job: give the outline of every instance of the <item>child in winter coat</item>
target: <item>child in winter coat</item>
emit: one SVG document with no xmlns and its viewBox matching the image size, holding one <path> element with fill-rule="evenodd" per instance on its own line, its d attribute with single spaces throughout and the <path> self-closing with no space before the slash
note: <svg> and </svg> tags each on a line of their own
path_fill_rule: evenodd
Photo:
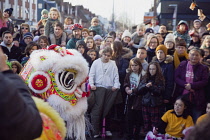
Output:
<svg viewBox="0 0 210 140">
<path fill-rule="evenodd" d="M 67 17 L 66 19 L 65 17 L 64 24 L 64 29 L 68 36 L 71 34 L 72 34 L 72 26 L 74 23 L 72 18 L 71 17 Z"/>
<path fill-rule="evenodd" d="M 52 7 L 50 10 L 49 15 L 49 17 L 46 23 L 45 28 L 45 34 L 48 38 L 49 37 L 51 44 L 56 44 L 56 40 L 54 34 L 54 25 L 59 22 L 60 22 L 60 13 L 57 8 Z M 61 45 L 64 46 L 66 45 L 66 34 L 64 31 L 62 34 Z"/>
<path fill-rule="evenodd" d="M 137 48 L 132 50 L 135 50 L 134 54 L 135 53 L 136 53 L 138 48 L 144 47 L 146 43 L 144 36 L 145 30 L 145 25 L 143 24 L 139 24 L 137 27 L 136 32 L 132 34 L 132 42 L 133 48 Z"/>
<path fill-rule="evenodd" d="M 89 30 L 93 30 L 97 33 L 95 34 L 102 35 L 102 29 L 100 25 L 99 24 L 99 19 L 96 17 L 94 17 L 91 21 L 91 27 L 90 25 Z"/>
<path fill-rule="evenodd" d="M 38 23 L 38 27 L 42 25 L 45 25 L 48 17 L 48 10 L 47 9 L 43 9 L 41 12 L 41 18 L 39 22 Z"/>
<path fill-rule="evenodd" d="M 197 19 L 193 21 L 193 29 L 189 32 L 193 31 L 197 31 L 199 34 L 200 39 L 201 38 L 204 32 L 205 34 L 206 30 L 205 27 L 202 27 L 202 21 L 198 19 Z"/>
<path fill-rule="evenodd" d="M 177 28 L 177 29 L 174 33 L 175 38 L 179 38 L 184 39 L 188 47 L 190 43 L 190 37 L 188 33 L 189 29 L 187 21 L 182 20 L 178 23 Z"/>
<path fill-rule="evenodd" d="M 152 127 L 157 125 L 162 115 L 161 105 L 163 104 L 164 82 L 164 78 L 160 67 L 158 62 L 151 62 L 148 67 L 146 75 L 143 78 L 138 87 L 138 95 L 142 95 L 142 111 L 144 123 L 144 131 L 147 132 L 150 130 L 152 130 Z"/>
<path fill-rule="evenodd" d="M 125 90 L 127 94 L 126 103 L 126 108 L 127 132 L 127 140 L 130 140 L 138 137 L 140 131 L 140 127 L 143 123 L 141 107 L 141 101 L 142 97 L 141 95 L 137 95 L 137 87 L 143 75 L 144 77 L 145 72 L 142 67 L 141 62 L 139 58 L 134 58 L 130 60 L 130 62 L 127 75 L 126 76 L 124 83 Z M 135 133 L 134 130 L 134 125 L 135 127 Z"/>
</svg>

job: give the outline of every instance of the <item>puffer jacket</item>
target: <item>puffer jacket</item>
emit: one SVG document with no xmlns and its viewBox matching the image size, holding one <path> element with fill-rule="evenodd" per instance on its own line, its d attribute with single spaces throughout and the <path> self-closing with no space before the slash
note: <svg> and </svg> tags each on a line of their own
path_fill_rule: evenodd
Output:
<svg viewBox="0 0 210 140">
<path fill-rule="evenodd" d="M 152 75 L 148 81 L 145 80 L 147 79 L 144 79 L 139 83 L 138 90 L 137 94 L 139 95 L 143 95 L 142 100 L 142 104 L 143 106 L 156 107 L 162 105 L 163 101 L 164 87 L 164 83 L 163 81 L 159 81 L 157 85 L 155 82 L 155 77 L 153 76 Z M 146 88 L 146 84 L 149 82 L 152 82 L 152 86 L 148 88 L 147 86 Z"/>
</svg>

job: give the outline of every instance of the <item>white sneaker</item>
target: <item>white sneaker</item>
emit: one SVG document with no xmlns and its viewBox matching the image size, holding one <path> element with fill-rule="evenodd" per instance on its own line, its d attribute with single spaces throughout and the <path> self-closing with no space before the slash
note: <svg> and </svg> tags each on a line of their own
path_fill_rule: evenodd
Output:
<svg viewBox="0 0 210 140">
<path fill-rule="evenodd" d="M 100 137 L 99 133 L 98 135 L 94 135 L 94 138 L 96 138 Z"/>
<path fill-rule="evenodd" d="M 112 136 L 112 135 L 111 131 L 106 131 L 106 136 Z"/>
</svg>

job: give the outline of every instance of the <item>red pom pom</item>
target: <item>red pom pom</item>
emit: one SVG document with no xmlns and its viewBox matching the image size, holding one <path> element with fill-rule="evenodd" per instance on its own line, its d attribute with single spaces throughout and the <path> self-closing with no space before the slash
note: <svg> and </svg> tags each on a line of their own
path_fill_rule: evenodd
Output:
<svg viewBox="0 0 210 140">
<path fill-rule="evenodd" d="M 83 92 L 82 97 L 88 97 L 90 94 L 89 90 L 88 92 Z"/>
<path fill-rule="evenodd" d="M 47 78 L 45 76 L 41 75 L 38 75 L 34 76 L 31 82 L 32 87 L 36 90 L 42 90 L 47 87 Z"/>
<path fill-rule="evenodd" d="M 50 45 L 48 49 L 49 50 L 53 50 L 59 45 L 52 44 L 54 45 Z"/>
</svg>

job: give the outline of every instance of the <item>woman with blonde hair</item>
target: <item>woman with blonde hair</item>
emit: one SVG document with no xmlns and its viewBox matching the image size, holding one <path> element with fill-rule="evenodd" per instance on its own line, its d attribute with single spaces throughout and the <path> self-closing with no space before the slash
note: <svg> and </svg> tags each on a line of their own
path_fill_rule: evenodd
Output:
<svg viewBox="0 0 210 140">
<path fill-rule="evenodd" d="M 201 49 L 208 48 L 210 48 L 210 35 L 207 35 L 204 40 L 201 46 Z"/>
</svg>

